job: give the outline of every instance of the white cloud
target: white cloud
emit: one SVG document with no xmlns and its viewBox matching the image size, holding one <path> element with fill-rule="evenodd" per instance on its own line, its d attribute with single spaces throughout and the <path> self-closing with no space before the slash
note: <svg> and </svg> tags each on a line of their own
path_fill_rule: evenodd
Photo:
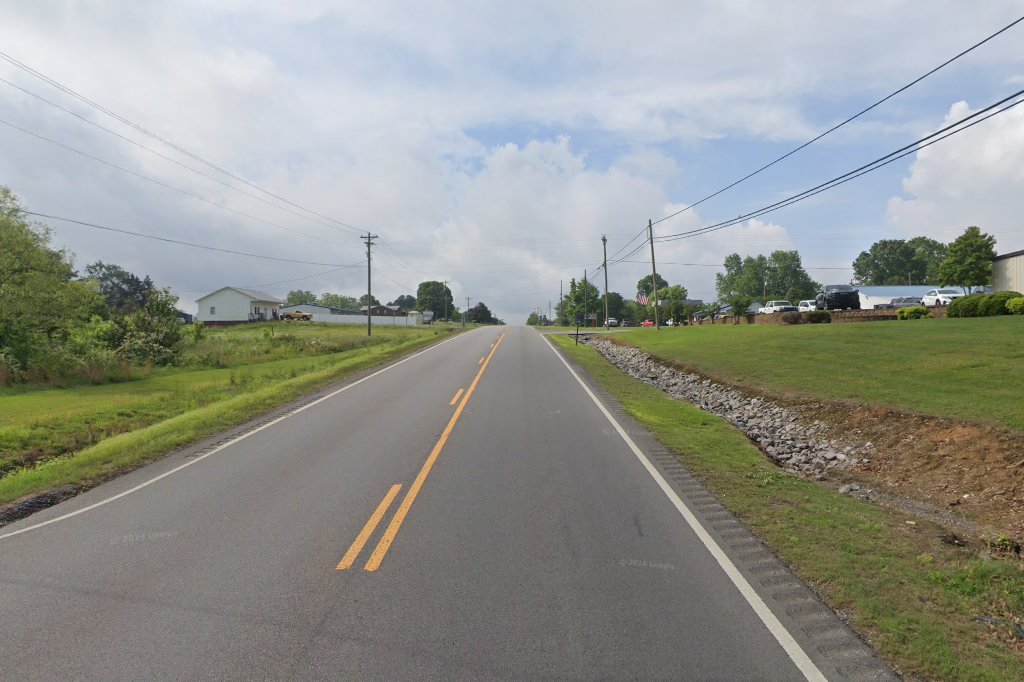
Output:
<svg viewBox="0 0 1024 682">
<path fill-rule="evenodd" d="M 906 237 L 924 234 L 948 242 L 959 236 L 968 225 L 977 225 L 997 238 L 1000 252 L 1024 248 L 1024 221 L 1021 217 L 1020 198 L 1024 180 L 1024 110 L 1023 106 L 1010 110 L 960 134 L 918 152 L 909 174 L 902 182 L 906 197 L 892 197 L 888 205 L 888 220 Z M 959 102 L 952 106 L 946 118 L 947 125 L 973 112 L 967 103 Z"/>
</svg>

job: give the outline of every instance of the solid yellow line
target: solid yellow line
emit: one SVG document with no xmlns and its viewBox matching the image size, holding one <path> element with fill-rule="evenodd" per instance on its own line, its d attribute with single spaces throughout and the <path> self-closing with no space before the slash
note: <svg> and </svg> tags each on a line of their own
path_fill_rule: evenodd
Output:
<svg viewBox="0 0 1024 682">
<path fill-rule="evenodd" d="M 369 519 L 336 568 L 336 570 L 346 570 L 352 566 L 365 544 L 372 534 L 402 487 L 402 484 L 394 484 Z"/>
<path fill-rule="evenodd" d="M 450 402 L 450 406 L 454 406 L 461 396 L 465 390 L 461 387 Z"/>
<path fill-rule="evenodd" d="M 364 570 L 372 572 L 377 570 L 393 542 L 404 520 L 464 409 L 500 344 L 505 337 L 503 332 L 492 349 L 472 382 L 443 432 L 408 491 L 366 565 Z"/>
</svg>

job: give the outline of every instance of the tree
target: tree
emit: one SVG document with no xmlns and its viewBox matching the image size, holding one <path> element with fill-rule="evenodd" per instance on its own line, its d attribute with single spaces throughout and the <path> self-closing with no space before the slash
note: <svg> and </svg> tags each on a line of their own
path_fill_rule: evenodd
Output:
<svg viewBox="0 0 1024 682">
<path fill-rule="evenodd" d="M 466 318 L 468 322 L 474 322 L 482 324 L 491 324 L 495 322 L 491 312 L 483 302 L 478 302 L 475 306 L 469 309 L 466 314 Z"/>
<path fill-rule="evenodd" d="M 908 240 L 906 244 L 915 250 L 917 259 L 925 264 L 925 280 L 921 283 L 931 285 L 940 285 L 939 268 L 948 255 L 948 246 L 936 240 L 921 235 Z"/>
<path fill-rule="evenodd" d="M 49 248 L 49 233 L 46 228 L 26 221 L 16 198 L 6 187 L 0 187 L 0 306 L 0 356 L 0 364 L 13 364 L 15 370 L 52 367 L 58 367 L 69 361 L 62 348 L 75 328 L 83 325 L 103 310 L 103 301 L 96 289 L 96 283 L 76 280 L 70 253 Z"/>
<path fill-rule="evenodd" d="M 329 308 L 339 308 L 342 310 L 359 310 L 359 301 L 351 296 L 347 296 L 344 294 L 334 294 L 324 291 L 316 301 L 319 305 L 323 305 Z"/>
<path fill-rule="evenodd" d="M 748 296 L 755 300 L 778 299 L 800 300 L 813 297 L 820 288 L 819 284 L 810 278 L 804 269 L 798 251 L 775 250 L 768 258 L 762 255 L 741 259 L 738 254 L 730 254 L 724 261 L 725 272 L 716 274 L 716 288 L 719 300 L 724 301 L 736 295 Z"/>
<path fill-rule="evenodd" d="M 734 294 L 724 301 L 725 305 L 730 306 L 734 323 L 738 325 L 740 316 L 744 315 L 753 302 L 753 298 L 743 294 Z"/>
<path fill-rule="evenodd" d="M 623 319 L 623 311 L 624 301 L 622 295 L 617 292 L 608 292 L 608 317 L 620 320 Z"/>
<path fill-rule="evenodd" d="M 413 295 L 404 294 L 399 296 L 392 302 L 388 303 L 388 305 L 394 305 L 406 310 L 411 310 L 416 308 L 416 299 Z"/>
<path fill-rule="evenodd" d="M 990 284 L 992 275 L 992 261 L 997 255 L 995 250 L 996 238 L 983 232 L 976 226 L 971 226 L 949 246 L 948 255 L 939 268 L 939 278 L 943 286 L 954 285 L 962 287 L 965 293 L 972 287 Z"/>
<path fill-rule="evenodd" d="M 905 241 L 898 239 L 883 239 L 874 243 L 868 251 L 862 251 L 853 262 L 853 282 L 860 285 L 885 285 L 923 283 L 927 277 L 927 263 L 918 257 L 918 252 Z"/>
<path fill-rule="evenodd" d="M 117 314 L 129 314 L 143 307 L 148 297 L 156 289 L 148 276 L 143 279 L 119 266 L 98 261 L 87 266 L 85 271 L 88 278 L 96 280 L 99 293 L 104 299 L 109 312 Z"/>
<path fill-rule="evenodd" d="M 668 288 L 669 284 L 660 274 L 656 276 L 652 274 L 644 277 L 637 282 L 637 294 L 643 293 L 648 295 L 649 297 L 653 295 L 654 289 L 653 283 L 656 282 L 658 291 L 660 292 L 664 289 Z"/>
<path fill-rule="evenodd" d="M 362 295 L 358 300 L 358 305 L 360 308 L 368 305 L 373 306 L 377 306 L 381 305 L 380 301 L 374 296 Z"/>
<path fill-rule="evenodd" d="M 531 312 L 527 319 L 526 324 L 529 326 L 535 326 L 539 324 L 538 316 L 535 311 Z"/>
<path fill-rule="evenodd" d="M 295 290 L 288 292 L 285 301 L 285 305 L 316 304 L 317 302 L 317 296 L 310 291 L 302 290 Z"/>
<path fill-rule="evenodd" d="M 687 292 L 686 288 L 680 285 L 672 285 L 663 290 L 659 288 L 659 299 L 665 301 L 664 317 L 669 318 L 675 321 L 685 318 L 684 308 L 687 297 Z"/>
<path fill-rule="evenodd" d="M 416 299 L 416 309 L 420 311 L 433 311 L 435 319 L 442 319 L 445 314 L 446 306 L 450 318 L 455 308 L 451 290 L 441 281 L 426 281 L 419 284 L 417 288 Z"/>
</svg>

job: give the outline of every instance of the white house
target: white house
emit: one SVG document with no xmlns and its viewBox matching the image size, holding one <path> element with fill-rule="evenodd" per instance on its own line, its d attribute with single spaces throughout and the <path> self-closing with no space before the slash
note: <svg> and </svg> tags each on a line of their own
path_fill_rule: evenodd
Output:
<svg viewBox="0 0 1024 682">
<path fill-rule="evenodd" d="M 243 322 L 278 319 L 280 306 L 285 302 L 264 292 L 236 287 L 225 287 L 196 300 L 199 310 L 194 320 L 206 322 Z"/>
</svg>

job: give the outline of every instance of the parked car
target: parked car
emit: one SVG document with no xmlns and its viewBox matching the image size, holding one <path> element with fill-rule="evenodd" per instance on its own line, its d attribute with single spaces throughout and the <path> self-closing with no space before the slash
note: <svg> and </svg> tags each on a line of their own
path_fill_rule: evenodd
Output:
<svg viewBox="0 0 1024 682">
<path fill-rule="evenodd" d="M 825 285 L 822 291 L 817 294 L 816 299 L 816 308 L 819 310 L 860 310 L 860 302 L 859 291 L 851 285 L 845 284 L 836 284 L 832 285 Z"/>
<path fill-rule="evenodd" d="M 954 300 L 963 296 L 962 291 L 955 289 L 944 288 L 940 289 L 934 289 L 927 292 L 922 298 L 922 305 L 927 306 L 943 306 L 947 305 Z"/>
<path fill-rule="evenodd" d="M 797 306 L 794 306 L 789 300 L 775 300 L 773 301 L 768 301 L 766 305 L 762 308 L 760 308 L 758 312 L 764 314 L 771 314 L 779 312 L 798 311 Z"/>
<path fill-rule="evenodd" d="M 609 317 L 607 321 L 607 325 L 609 328 L 612 327 L 618 327 L 619 323 L 617 319 L 612 317 Z"/>
<path fill-rule="evenodd" d="M 922 305 L 922 299 L 918 297 L 898 297 L 891 299 L 889 303 L 877 304 L 873 307 L 876 309 L 897 309 L 906 307 L 910 307 Z"/>
<path fill-rule="evenodd" d="M 648 319 L 649 320 L 644 320 L 641 324 L 642 327 L 651 327 L 655 326 L 653 321 Z"/>
<path fill-rule="evenodd" d="M 798 310 L 802 312 L 807 312 L 816 310 L 816 300 L 803 300 L 798 302 Z"/>
</svg>

